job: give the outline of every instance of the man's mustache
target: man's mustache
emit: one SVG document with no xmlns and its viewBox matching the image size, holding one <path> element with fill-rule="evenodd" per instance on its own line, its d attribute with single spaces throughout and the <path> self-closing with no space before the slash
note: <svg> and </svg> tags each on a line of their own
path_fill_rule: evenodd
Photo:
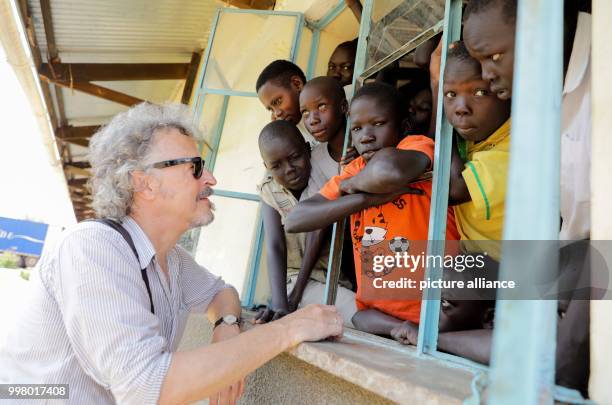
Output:
<svg viewBox="0 0 612 405">
<path fill-rule="evenodd" d="M 199 200 L 205 198 L 207 198 L 214 194 L 214 190 L 212 188 L 208 187 L 206 188 L 198 194 L 197 199 Z"/>
</svg>

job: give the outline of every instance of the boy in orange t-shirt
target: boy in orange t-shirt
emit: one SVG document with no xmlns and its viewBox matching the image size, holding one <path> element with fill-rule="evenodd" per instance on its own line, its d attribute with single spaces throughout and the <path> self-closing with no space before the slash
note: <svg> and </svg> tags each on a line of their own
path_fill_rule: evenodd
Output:
<svg viewBox="0 0 612 405">
<path fill-rule="evenodd" d="M 383 255 L 393 255 L 389 241 L 396 240 L 409 246 L 412 241 L 426 241 L 428 237 L 428 227 L 431 191 L 431 180 L 415 181 L 432 166 L 434 147 L 433 141 L 425 136 L 411 135 L 402 139 L 406 126 L 401 96 L 395 87 L 382 83 L 366 84 L 353 97 L 350 110 L 351 131 L 353 144 L 361 156 L 344 167 L 341 175 L 333 177 L 316 195 L 298 204 L 286 219 L 287 232 L 302 232 L 321 228 L 347 216 L 351 215 L 351 229 L 358 287 L 356 300 L 359 311 L 353 318 L 354 325 L 359 329 L 375 334 L 390 335 L 391 330 L 405 321 L 419 323 L 421 301 L 417 299 L 391 300 L 363 296 L 362 275 L 362 266 L 364 255 L 374 251 Z M 453 213 L 448 210 L 447 239 L 458 239 Z"/>
</svg>

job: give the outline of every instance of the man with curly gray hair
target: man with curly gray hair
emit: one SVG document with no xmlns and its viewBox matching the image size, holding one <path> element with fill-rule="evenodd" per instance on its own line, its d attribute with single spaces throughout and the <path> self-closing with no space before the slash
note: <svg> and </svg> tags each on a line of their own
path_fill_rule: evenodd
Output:
<svg viewBox="0 0 612 405">
<path fill-rule="evenodd" d="M 333 306 L 309 306 L 280 320 L 240 333 L 240 303 L 235 289 L 197 263 L 177 242 L 180 236 L 191 228 L 208 224 L 213 220 L 213 204 L 208 200 L 217 181 L 205 167 L 196 144 L 197 131 L 186 106 L 143 103 L 119 114 L 93 137 L 90 144 L 93 202 L 99 220 L 82 222 L 66 232 L 54 247 L 41 258 L 39 271 L 32 280 L 33 297 L 5 345 L 0 348 L 0 383 L 27 383 L 64 384 L 71 403 L 104 404 L 186 403 L 209 397 L 211 404 L 233 404 L 242 395 L 245 376 L 281 352 L 305 340 L 316 340 L 342 333 L 342 319 Z M 189 312 L 206 312 L 214 326 L 212 344 L 189 351 L 176 352 Z"/>
</svg>

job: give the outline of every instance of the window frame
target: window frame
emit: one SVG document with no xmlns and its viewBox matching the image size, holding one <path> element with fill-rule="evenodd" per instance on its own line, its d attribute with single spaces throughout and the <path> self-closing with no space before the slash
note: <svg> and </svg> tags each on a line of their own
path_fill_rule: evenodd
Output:
<svg viewBox="0 0 612 405">
<path fill-rule="evenodd" d="M 512 224 L 504 229 L 504 240 L 531 239 L 558 240 L 559 219 L 558 215 L 559 195 L 560 125 L 561 111 L 559 101 L 562 89 L 563 9 L 555 0 L 518 0 L 517 31 L 513 108 L 512 147 L 507 194 L 506 223 Z M 417 350 L 417 355 L 428 356 L 472 370 L 476 376 L 474 382 L 484 373 L 490 376 L 491 401 L 495 403 L 516 403 L 516 384 L 509 385 L 506 381 L 515 381 L 517 375 L 521 375 L 520 397 L 527 403 L 538 403 L 543 398 L 560 400 L 575 404 L 590 403 L 574 390 L 554 384 L 556 332 L 556 301 L 519 301 L 497 300 L 496 307 L 497 328 L 493 336 L 491 366 L 483 365 L 464 358 L 437 350 L 440 291 L 427 289 L 424 292 Z M 432 199 L 430 214 L 428 255 L 444 254 L 452 137 L 452 129 L 443 112 L 443 73 L 441 73 L 437 108 Z M 364 0 L 354 74 L 353 85 L 359 86 L 369 77 L 400 58 L 437 33 L 440 23 L 365 70 L 365 63 L 373 0 Z M 446 0 L 443 26 L 441 71 L 444 72 L 448 44 L 461 38 L 462 0 Z M 326 289 L 326 303 L 334 303 L 339 271 L 332 271 L 332 257 L 337 256 L 331 250 Z M 526 191 L 524 178 L 532 178 L 527 191 L 532 195 L 545 196 L 527 219 L 524 212 L 529 211 L 520 195 Z M 529 103 L 529 90 L 542 81 L 546 83 L 546 99 L 535 108 Z M 518 336 L 531 349 L 517 361 L 499 361 L 503 353 L 516 352 L 516 340 Z M 514 258 L 502 256 L 500 267 L 502 274 L 518 264 L 525 265 L 526 257 Z M 530 63 L 521 62 L 538 49 L 547 49 L 545 55 Z M 526 329 L 519 326 L 520 319 L 528 319 L 534 327 L 543 321 L 545 332 L 536 327 Z M 425 277 L 440 278 L 442 269 L 427 267 Z M 528 149 L 534 157 L 535 165 L 524 165 L 524 155 Z M 546 175 L 532 176 L 540 167 Z M 334 228 L 334 240 L 337 232 L 342 223 L 335 223 Z M 539 139 L 536 148 L 533 143 L 534 137 Z M 345 141 L 345 150 L 349 134 L 347 130 Z M 537 230 L 533 230 L 533 224 L 538 224 Z M 532 367 L 534 358 L 538 367 Z M 542 151 L 547 151 L 541 160 Z M 545 127 L 546 136 L 541 135 Z M 475 387 L 475 398 L 479 394 Z"/>
</svg>

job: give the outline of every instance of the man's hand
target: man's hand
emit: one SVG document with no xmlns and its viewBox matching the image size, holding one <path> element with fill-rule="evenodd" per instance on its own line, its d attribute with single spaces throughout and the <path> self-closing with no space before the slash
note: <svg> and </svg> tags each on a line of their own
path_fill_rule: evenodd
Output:
<svg viewBox="0 0 612 405">
<path fill-rule="evenodd" d="M 334 306 L 317 304 L 311 304 L 286 316 L 277 322 L 284 325 L 292 337 L 293 346 L 305 341 L 317 341 L 328 338 L 333 339 L 337 339 L 342 336 L 343 328 L 343 319 Z"/>
<path fill-rule="evenodd" d="M 413 345 L 417 345 L 418 337 L 418 326 L 409 321 L 404 321 L 401 325 L 397 326 L 391 330 L 391 334 L 392 338 L 401 343 L 406 345 L 410 344 Z"/>
<path fill-rule="evenodd" d="M 242 379 L 223 389 L 209 398 L 209 404 L 212 405 L 234 405 L 239 398 L 243 395 L 244 389 L 245 379 Z M 220 324 L 214 329 L 212 337 L 211 343 L 219 342 L 230 339 L 240 334 L 240 330 L 238 325 L 232 325 Z"/>
<path fill-rule="evenodd" d="M 258 324 L 263 324 L 269 322 L 274 321 L 281 318 L 291 312 L 288 307 L 274 308 L 267 306 L 260 309 L 254 319 L 253 323 Z"/>
</svg>

